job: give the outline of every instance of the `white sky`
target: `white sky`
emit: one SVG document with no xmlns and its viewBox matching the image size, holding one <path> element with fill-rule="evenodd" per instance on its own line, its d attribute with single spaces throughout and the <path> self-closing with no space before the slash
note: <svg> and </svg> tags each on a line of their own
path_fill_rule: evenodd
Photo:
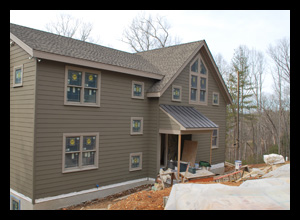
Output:
<svg viewBox="0 0 300 220">
<path fill-rule="evenodd" d="M 154 15 L 158 14 L 165 17 L 171 26 L 170 31 L 171 35 L 176 35 L 181 39 L 181 43 L 196 41 L 205 39 L 212 54 L 214 55 L 221 53 L 229 64 L 235 49 L 240 45 L 245 45 L 250 49 L 254 48 L 265 53 L 265 57 L 267 57 L 266 50 L 270 44 L 275 45 L 276 41 L 285 37 L 290 38 L 290 11 L 286 10 L 258 10 L 233 11 L 229 10 L 168 10 L 150 11 L 146 10 L 145 12 Z M 133 52 L 128 45 L 120 41 L 124 28 L 131 24 L 132 19 L 142 11 L 136 10 L 90 10 L 86 11 L 74 10 L 10 10 L 10 22 L 29 27 L 42 30 L 46 30 L 45 25 L 50 22 L 55 20 L 60 13 L 67 13 L 77 18 L 81 18 L 85 21 L 93 24 L 92 36 L 99 39 L 98 44 L 111 47 L 122 51 Z M 272 80 L 271 76 L 267 76 L 265 80 L 266 87 L 266 91 L 270 92 Z"/>
</svg>

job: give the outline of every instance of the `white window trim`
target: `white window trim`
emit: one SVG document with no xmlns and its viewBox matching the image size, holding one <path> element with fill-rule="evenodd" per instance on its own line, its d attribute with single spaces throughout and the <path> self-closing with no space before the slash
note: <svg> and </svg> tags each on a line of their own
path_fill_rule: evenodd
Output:
<svg viewBox="0 0 300 220">
<path fill-rule="evenodd" d="M 179 102 L 183 101 L 182 100 L 182 86 L 172 85 L 172 101 Z M 176 88 L 180 90 L 180 94 L 179 99 L 174 99 L 173 92 L 173 90 Z"/>
<path fill-rule="evenodd" d="M 136 99 L 144 99 L 144 82 L 134 81 L 132 81 L 132 87 L 131 94 L 131 98 Z M 138 84 L 142 86 L 142 95 L 140 96 L 134 96 L 134 84 Z"/>
<path fill-rule="evenodd" d="M 94 169 L 98 169 L 98 165 L 99 161 L 98 162 L 99 146 L 99 133 L 97 132 L 92 132 L 88 133 L 63 133 L 63 141 L 62 168 L 62 173 L 66 173 L 73 172 L 88 170 Z M 73 168 L 75 167 L 69 168 L 65 168 L 65 164 L 66 144 L 66 138 L 69 137 L 73 137 L 75 136 L 80 136 L 80 141 L 79 160 L 79 167 Z M 82 166 L 82 162 L 83 144 L 83 136 L 96 136 L 96 143 L 95 150 L 89 150 L 91 151 L 95 151 L 95 164 L 93 165 L 86 166 Z"/>
<path fill-rule="evenodd" d="M 212 97 L 212 105 L 218 106 L 219 104 L 219 93 L 217 92 L 213 92 Z M 218 104 L 214 103 L 214 95 L 217 95 L 218 98 L 217 99 L 218 102 L 216 103 Z"/>
<path fill-rule="evenodd" d="M 191 63 L 189 67 L 189 104 L 202 105 L 207 105 L 208 101 L 208 78 L 209 72 L 207 67 L 205 63 L 200 54 L 198 54 Z M 198 76 L 197 77 L 197 86 L 196 101 L 192 100 L 191 99 L 191 79 L 192 75 Z M 200 89 L 201 87 L 200 82 L 201 78 L 206 78 L 206 86 L 205 101 L 200 101 Z M 198 72 L 195 72 L 191 71 L 191 68 L 194 63 L 198 58 Z M 201 74 L 200 69 L 201 59 L 207 71 L 207 73 L 205 74 Z"/>
<path fill-rule="evenodd" d="M 100 103 L 101 87 L 100 88 L 101 82 L 101 72 L 97 70 L 89 69 L 66 65 L 65 68 L 65 78 L 64 97 L 64 105 L 80 106 L 99 107 L 100 107 Z M 68 77 L 68 72 L 69 68 L 71 70 L 80 71 L 83 73 L 82 76 L 82 83 L 80 93 L 80 102 L 77 102 L 67 101 L 67 97 Z M 85 79 L 85 75 L 86 71 L 88 73 L 98 74 L 97 86 L 96 99 L 96 103 L 85 103 L 84 101 L 84 97 Z"/>
<path fill-rule="evenodd" d="M 218 149 L 219 147 L 219 128 L 217 128 L 213 130 L 217 130 L 217 137 L 216 135 L 217 139 L 216 144 L 214 147 L 212 144 L 212 149 Z M 213 135 L 213 137 L 214 137 L 214 136 Z M 211 141 L 212 141 L 212 140 L 211 139 Z"/>
<path fill-rule="evenodd" d="M 130 130 L 130 134 L 133 135 L 143 135 L 143 117 L 131 117 Z M 141 120 L 141 131 L 139 132 L 134 132 L 132 131 L 133 123 L 134 120 Z"/>
<path fill-rule="evenodd" d="M 142 152 L 137 152 L 139 153 L 130 153 L 129 160 L 129 171 L 133 171 L 142 170 Z M 140 167 L 135 168 L 131 168 L 131 157 L 133 156 L 140 156 Z"/>
<path fill-rule="evenodd" d="M 13 87 L 22 87 L 23 85 L 23 75 L 24 71 L 23 64 L 22 65 L 16 66 L 13 68 Z M 17 69 L 21 69 L 21 83 L 17 83 L 16 85 L 15 80 L 15 72 Z"/>
</svg>

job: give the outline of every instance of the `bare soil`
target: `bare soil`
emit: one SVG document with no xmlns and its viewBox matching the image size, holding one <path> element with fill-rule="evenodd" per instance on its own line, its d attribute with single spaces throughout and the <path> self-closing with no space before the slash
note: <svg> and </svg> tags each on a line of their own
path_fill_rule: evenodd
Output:
<svg viewBox="0 0 300 220">
<path fill-rule="evenodd" d="M 169 196 L 171 191 L 172 187 L 167 185 L 165 189 L 157 191 L 151 191 L 153 184 L 147 184 L 112 195 L 107 197 L 86 202 L 76 205 L 60 209 L 63 210 L 163 210 L 163 196 Z M 233 186 L 239 186 L 244 181 L 236 182 L 238 183 L 232 182 L 227 181 L 225 182 L 221 182 L 221 184 Z M 267 166 L 266 164 L 250 164 L 248 168 L 261 168 Z M 225 173 L 235 169 L 225 165 Z M 218 184 L 212 181 L 210 182 L 200 182 L 194 184 Z"/>
</svg>

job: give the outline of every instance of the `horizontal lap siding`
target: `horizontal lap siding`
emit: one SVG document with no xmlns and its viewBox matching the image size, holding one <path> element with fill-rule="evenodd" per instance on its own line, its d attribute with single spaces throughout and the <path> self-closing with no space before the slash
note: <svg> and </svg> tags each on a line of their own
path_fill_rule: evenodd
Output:
<svg viewBox="0 0 300 220">
<path fill-rule="evenodd" d="M 16 44 L 10 48 L 10 187 L 20 193 L 31 198 L 33 197 L 33 157 L 34 135 L 34 118 L 35 96 L 35 89 L 36 67 L 35 59 L 28 59 L 30 54 L 28 54 Z M 13 68 L 20 65 L 23 65 L 23 86 L 13 88 Z"/>
<path fill-rule="evenodd" d="M 212 150 L 212 164 L 220 163 L 225 161 L 225 152 L 226 118 L 226 105 L 223 92 L 219 87 L 216 80 L 216 73 L 209 61 L 206 53 L 203 48 L 200 52 L 203 59 L 208 69 L 208 100 L 207 105 L 197 105 L 189 104 L 189 73 L 190 63 L 189 63 L 166 90 L 160 99 L 159 104 L 177 105 L 188 106 L 192 106 L 219 126 L 219 148 Z M 210 157 L 210 133 L 205 133 L 201 134 L 193 134 L 192 137 L 193 140 L 198 141 L 198 149 L 196 159 L 196 161 L 202 160 L 209 161 Z M 182 102 L 176 102 L 172 101 L 172 85 L 182 86 Z M 212 105 L 212 98 L 213 92 L 219 92 L 219 106 Z M 195 56 L 192 60 L 197 56 Z"/>
<path fill-rule="evenodd" d="M 37 131 L 36 136 L 36 199 L 41 198 L 88 189 L 96 187 L 96 184 L 102 186 L 140 178 L 148 177 L 149 167 L 149 147 L 153 141 L 152 139 L 155 134 L 156 123 L 150 116 L 151 105 L 147 100 L 146 93 L 144 100 L 131 99 L 132 80 L 145 82 L 145 92 L 153 84 L 153 80 L 107 71 L 101 71 L 101 94 L 100 103 L 101 107 L 67 106 L 64 105 L 64 94 L 65 64 L 43 60 L 38 64 L 38 90 L 37 99 L 36 122 Z M 86 132 L 99 132 L 99 168 L 95 170 L 82 171 L 62 174 L 62 157 L 63 133 L 84 133 Z M 142 159 L 143 159 L 142 170 L 129 172 L 129 153 L 143 152 Z M 131 117 L 143 117 L 144 121 L 143 136 L 130 136 Z"/>
</svg>

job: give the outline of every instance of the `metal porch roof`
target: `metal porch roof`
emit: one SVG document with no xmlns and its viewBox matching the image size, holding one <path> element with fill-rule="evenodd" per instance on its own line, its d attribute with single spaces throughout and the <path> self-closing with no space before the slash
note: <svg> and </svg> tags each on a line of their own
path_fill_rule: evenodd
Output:
<svg viewBox="0 0 300 220">
<path fill-rule="evenodd" d="M 207 128 L 218 128 L 218 125 L 217 125 L 193 107 L 188 106 L 184 106 L 166 105 L 160 104 L 161 109 L 162 109 L 185 128 L 188 129 L 193 129 L 202 128 L 200 129 Z"/>
</svg>

